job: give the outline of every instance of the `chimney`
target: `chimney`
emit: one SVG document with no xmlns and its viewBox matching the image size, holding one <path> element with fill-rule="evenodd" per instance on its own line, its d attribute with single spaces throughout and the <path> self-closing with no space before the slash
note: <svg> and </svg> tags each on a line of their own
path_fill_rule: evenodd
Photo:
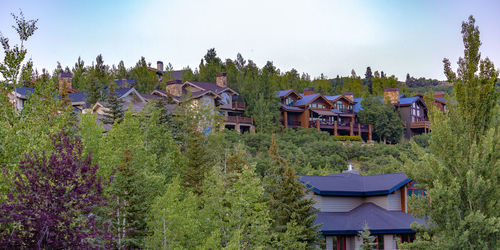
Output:
<svg viewBox="0 0 500 250">
<path fill-rule="evenodd" d="M 341 172 L 344 173 L 348 173 L 355 174 L 359 175 L 359 170 L 355 169 L 353 169 L 350 159 L 348 162 L 348 169 Z"/>
<path fill-rule="evenodd" d="M 354 96 L 353 92 L 345 92 L 343 95 L 352 102 L 354 101 Z"/>
<path fill-rule="evenodd" d="M 180 80 L 173 80 L 175 81 L 170 81 L 166 83 L 166 92 L 170 95 L 174 96 L 179 97 L 182 95 L 182 81 Z"/>
<path fill-rule="evenodd" d="M 313 87 L 308 87 L 304 88 L 303 94 L 306 95 L 310 95 L 315 94 L 315 91 Z"/>
<path fill-rule="evenodd" d="M 442 91 L 437 91 L 435 92 L 434 93 L 434 97 L 437 98 L 444 98 L 444 92 Z"/>
<path fill-rule="evenodd" d="M 217 74 L 216 80 L 216 84 L 221 87 L 227 87 L 227 78 L 226 73 L 221 73 Z"/>
<path fill-rule="evenodd" d="M 399 103 L 400 99 L 399 98 L 399 89 L 397 88 L 386 88 L 388 89 L 384 89 L 384 102 L 389 102 L 393 104 L 398 103 Z"/>
<path fill-rule="evenodd" d="M 58 76 L 59 86 L 59 90 L 62 91 L 65 87 L 66 91 L 73 89 L 72 88 L 72 80 L 73 74 L 70 72 L 60 72 Z"/>
<path fill-rule="evenodd" d="M 161 61 L 157 61 L 157 71 L 163 72 L 163 62 Z"/>
</svg>

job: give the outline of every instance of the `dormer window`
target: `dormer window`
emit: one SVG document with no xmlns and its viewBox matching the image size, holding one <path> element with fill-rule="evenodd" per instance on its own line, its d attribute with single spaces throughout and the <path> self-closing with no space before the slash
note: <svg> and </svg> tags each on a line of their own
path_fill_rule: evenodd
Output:
<svg viewBox="0 0 500 250">
<path fill-rule="evenodd" d="M 294 99 L 290 97 L 288 97 L 287 99 L 286 97 L 285 104 L 289 106 L 293 106 L 294 104 Z"/>
<path fill-rule="evenodd" d="M 342 110 L 340 111 L 345 110 L 345 107 L 343 102 L 339 101 L 337 101 L 337 110 Z"/>
</svg>

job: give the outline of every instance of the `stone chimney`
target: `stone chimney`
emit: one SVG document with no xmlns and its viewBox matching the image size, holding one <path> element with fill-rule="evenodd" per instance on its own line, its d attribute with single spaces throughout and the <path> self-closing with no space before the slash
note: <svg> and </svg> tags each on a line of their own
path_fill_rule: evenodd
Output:
<svg viewBox="0 0 500 250">
<path fill-rule="evenodd" d="M 58 86 L 59 90 L 62 91 L 65 87 L 67 91 L 71 89 L 72 89 L 72 80 L 73 74 L 70 72 L 60 72 L 58 76 L 59 85 Z"/>
<path fill-rule="evenodd" d="M 161 61 L 157 61 L 157 71 L 163 72 L 163 62 Z"/>
<path fill-rule="evenodd" d="M 315 94 L 315 91 L 313 87 L 308 87 L 304 88 L 303 94 L 306 95 L 310 95 Z"/>
<path fill-rule="evenodd" d="M 226 73 L 219 73 L 218 75 L 217 73 L 216 80 L 216 84 L 219 86 L 224 88 L 227 87 L 227 78 Z"/>
<path fill-rule="evenodd" d="M 399 95 L 399 89 L 397 88 L 386 88 L 388 89 L 384 89 L 384 102 L 389 102 L 393 104 L 395 103 L 399 103 L 400 100 Z"/>
<path fill-rule="evenodd" d="M 173 80 L 175 81 L 170 81 L 166 83 L 166 92 L 171 95 L 174 96 L 180 97 L 182 94 L 182 81 L 180 80 Z"/>
<path fill-rule="evenodd" d="M 343 95 L 352 102 L 354 101 L 354 96 L 353 92 L 345 92 Z"/>
<path fill-rule="evenodd" d="M 435 92 L 434 93 L 434 97 L 437 98 L 444 98 L 444 92 L 442 91 L 437 91 Z"/>
</svg>

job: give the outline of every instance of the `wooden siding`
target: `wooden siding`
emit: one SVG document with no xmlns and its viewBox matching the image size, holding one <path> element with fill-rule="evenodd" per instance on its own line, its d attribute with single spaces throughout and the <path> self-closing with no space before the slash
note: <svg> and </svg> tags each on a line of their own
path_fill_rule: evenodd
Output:
<svg viewBox="0 0 500 250">
<path fill-rule="evenodd" d="M 388 196 L 388 203 L 387 210 L 393 210 L 401 211 L 401 189 L 398 189 L 398 190 Z"/>
</svg>

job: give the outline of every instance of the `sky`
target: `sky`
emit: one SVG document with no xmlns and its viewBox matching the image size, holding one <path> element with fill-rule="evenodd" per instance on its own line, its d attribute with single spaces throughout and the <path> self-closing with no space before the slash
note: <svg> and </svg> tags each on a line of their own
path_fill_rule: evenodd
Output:
<svg viewBox="0 0 500 250">
<path fill-rule="evenodd" d="M 500 28 L 498 24 L 500 1 L 405 0 L 355 1 L 313 0 L 250 0 L 246 1 L 230 0 L 136 0 L 105 1 L 98 0 L 76 1 L 0 0 L 0 31 L 13 42 L 18 42 L 17 35 L 11 26 L 15 23 L 9 13 L 23 11 L 27 19 L 38 18 L 38 29 L 26 45 L 29 56 L 38 70 L 45 68 L 52 72 L 58 61 L 64 66 L 73 66 L 79 56 L 90 66 L 98 54 L 102 54 L 105 64 L 111 65 L 123 60 L 126 67 L 132 67 L 143 56 L 154 65 L 159 60 L 173 65 L 174 69 L 181 69 L 189 65 L 194 70 L 209 48 L 215 48 L 219 57 L 235 59 L 238 52 L 261 67 L 269 60 L 283 72 L 294 68 L 315 78 L 322 73 L 328 77 L 349 76 L 353 68 L 360 75 L 364 75 L 367 66 L 404 80 L 407 75 L 444 80 L 442 59 L 447 57 L 455 64 L 459 56 L 463 55 L 463 44 L 461 36 L 461 23 L 473 14 L 481 32 L 482 56 L 488 56 L 499 68 L 500 62 Z"/>
</svg>

